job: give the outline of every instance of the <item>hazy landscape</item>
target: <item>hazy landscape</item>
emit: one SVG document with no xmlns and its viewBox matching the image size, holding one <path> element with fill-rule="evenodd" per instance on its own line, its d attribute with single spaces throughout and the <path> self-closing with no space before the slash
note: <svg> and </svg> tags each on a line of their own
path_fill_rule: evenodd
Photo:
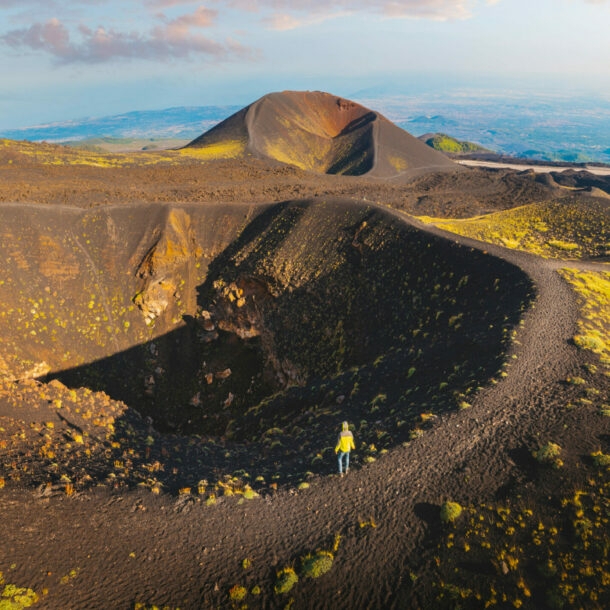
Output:
<svg viewBox="0 0 610 610">
<path fill-rule="evenodd" d="M 600 96 L 568 95 L 544 95 L 528 91 L 519 92 L 471 87 L 451 88 L 443 95 L 422 91 L 415 87 L 411 93 L 403 88 L 388 86 L 359 91 L 347 97 L 381 113 L 399 126 L 416 136 L 428 133 L 445 133 L 460 140 L 476 143 L 500 155 L 547 161 L 582 163 L 610 163 L 610 101 Z M 185 144 L 238 110 L 238 106 L 207 106 L 203 107 L 178 107 L 155 111 L 135 111 L 108 117 L 90 118 L 12 129 L 0 130 L 0 137 L 22 140 L 111 146 L 115 144 L 132 149 L 155 146 L 167 147 Z M 104 142 L 95 142 L 100 138 L 105 138 Z"/>
<path fill-rule="evenodd" d="M 2 602 L 8 608 L 507 608 L 605 608 L 610 601 L 609 561 L 610 477 L 610 307 L 610 177 L 572 168 L 546 172 L 461 166 L 366 107 L 329 93 L 283 92 L 257 99 L 181 149 L 104 153 L 53 144 L 6 140 L 0 142 L 0 249 L 5 271 L 0 281 L 0 505 L 5 529 L 0 554 Z M 335 439 L 342 421 L 347 420 L 357 440 L 348 477 L 336 475 Z"/>
</svg>

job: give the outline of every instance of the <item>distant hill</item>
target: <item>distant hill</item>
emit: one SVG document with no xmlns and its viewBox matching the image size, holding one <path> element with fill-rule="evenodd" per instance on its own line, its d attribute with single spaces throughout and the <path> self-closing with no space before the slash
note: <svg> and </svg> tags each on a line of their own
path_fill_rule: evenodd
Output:
<svg viewBox="0 0 610 610">
<path fill-rule="evenodd" d="M 294 165 L 302 169 L 328 174 L 367 175 L 386 178 L 425 168 L 453 168 L 453 163 L 444 155 L 432 149 L 379 114 L 354 102 L 323 92 L 304 92 L 286 91 L 267 95 L 242 109 L 189 144 L 190 147 L 217 150 L 220 156 L 230 150 L 233 156 L 250 154 Z"/>
<path fill-rule="evenodd" d="M 107 138 L 126 140 L 151 140 L 166 139 L 191 140 L 221 121 L 241 107 L 238 106 L 203 106 L 199 107 L 178 107 L 159 110 L 129 112 L 117 115 L 94 118 L 87 118 L 1 131 L 0 137 L 16 140 L 41 141 L 56 143 L 64 143 L 95 139 Z"/>
<path fill-rule="evenodd" d="M 462 141 L 443 133 L 430 133 L 419 136 L 419 139 L 432 148 L 441 152 L 456 155 L 489 152 L 491 151 L 475 143 L 467 141 Z"/>
<path fill-rule="evenodd" d="M 585 96 L 560 99 L 538 96 L 516 97 L 506 93 L 475 89 L 466 97 L 459 88 L 440 98 L 426 88 L 402 87 L 391 86 L 364 90 L 351 95 L 350 99 L 389 118 L 394 124 L 414 135 L 444 133 L 460 141 L 475 142 L 503 157 L 574 163 L 610 163 L 610 104 L 606 101 Z M 99 151 L 112 152 L 150 148 L 173 148 L 189 142 L 239 110 L 240 105 L 178 107 L 145 111 L 134 111 L 116 115 L 88 118 L 0 130 L 0 137 L 16 140 L 42 141 L 92 148 Z M 548 120 L 549 111 L 554 120 Z"/>
</svg>

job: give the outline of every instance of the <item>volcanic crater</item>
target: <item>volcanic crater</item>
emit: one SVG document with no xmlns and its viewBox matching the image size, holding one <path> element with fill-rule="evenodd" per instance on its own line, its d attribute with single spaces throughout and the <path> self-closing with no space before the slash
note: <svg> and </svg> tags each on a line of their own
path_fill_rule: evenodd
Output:
<svg viewBox="0 0 610 610">
<path fill-rule="evenodd" d="M 241 110 L 190 143 L 188 147 L 238 157 L 250 155 L 293 165 L 302 169 L 324 174 L 363 175 L 379 178 L 396 178 L 410 176 L 422 169 L 456 170 L 455 164 L 446 157 L 395 125 L 379 114 L 354 102 L 323 92 L 307 92 L 286 91 L 267 95 Z"/>
<path fill-rule="evenodd" d="M 523 272 L 493 256 L 423 232 L 386 209 L 351 201 L 313 199 L 269 205 L 135 206 L 88 210 L 64 209 L 60 215 L 45 208 L 3 208 L 4 252 L 8 272 L 0 289 L 7 309 L 2 319 L 4 377 L 36 377 L 103 392 L 137 410 L 160 432 L 207 435 L 229 442 L 259 444 L 262 470 L 316 471 L 323 465 L 304 462 L 302 452 L 308 445 L 331 444 L 337 419 L 357 421 L 361 438 L 386 449 L 409 438 L 423 409 L 438 414 L 454 409 L 501 368 L 512 329 L 532 297 L 532 285 Z"/>
</svg>

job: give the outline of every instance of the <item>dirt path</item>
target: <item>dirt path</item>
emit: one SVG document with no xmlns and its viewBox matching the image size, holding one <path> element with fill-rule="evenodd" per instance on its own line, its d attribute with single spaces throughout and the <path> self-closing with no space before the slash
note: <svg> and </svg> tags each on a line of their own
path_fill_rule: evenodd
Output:
<svg viewBox="0 0 610 610">
<path fill-rule="evenodd" d="M 560 172 L 569 170 L 578 171 L 586 171 L 592 174 L 602 176 L 610 176 L 610 168 L 606 167 L 590 166 L 579 167 L 569 166 L 556 166 L 534 165 L 511 163 L 494 162 L 490 161 L 464 160 L 456 160 L 458 164 L 471 167 L 482 167 L 500 169 L 513 169 L 519 171 L 532 170 L 536 173 L 541 173 Z"/>
<path fill-rule="evenodd" d="M 533 308 L 527 312 L 509 357 L 508 374 L 481 390 L 470 408 L 442 418 L 437 425 L 407 446 L 394 449 L 374 463 L 354 468 L 346 478 L 331 476 L 315 480 L 310 489 L 281 491 L 272 496 L 240 504 L 233 498 L 224 498 L 214 506 L 179 503 L 174 499 L 137 491 L 114 497 L 107 492 L 93 492 L 74 498 L 33 499 L 32 494 L 11 492 L 1 496 L 3 521 L 14 525 L 4 535 L 4 544 L 0 546 L 0 566 L 16 565 L 9 578 L 47 591 L 38 608 L 131 608 L 136 601 L 187 609 L 231 606 L 227 592 L 235 584 L 251 587 L 273 581 L 276 569 L 297 564 L 300 557 L 319 548 L 331 548 L 337 533 L 342 536 L 331 575 L 318 581 L 303 581 L 293 590 L 294 608 L 416 608 L 409 572 L 426 566 L 429 556 L 417 554 L 430 532 L 434 507 L 449 498 L 462 502 L 480 500 L 496 491 L 496 482 L 509 480 L 513 466 L 510 451 L 519 447 L 527 427 L 553 410 L 552 388 L 563 381 L 577 365 L 576 350 L 570 344 L 578 315 L 574 294 L 555 271 L 557 264 L 527 254 L 482 244 L 404 219 L 420 229 L 490 253 L 521 267 L 534 280 L 538 294 Z M 248 596 L 249 607 L 283 608 L 288 598 L 275 595 L 267 585 L 259 597 Z M 252 566 L 245 571 L 240 563 L 248 557 Z"/>
</svg>

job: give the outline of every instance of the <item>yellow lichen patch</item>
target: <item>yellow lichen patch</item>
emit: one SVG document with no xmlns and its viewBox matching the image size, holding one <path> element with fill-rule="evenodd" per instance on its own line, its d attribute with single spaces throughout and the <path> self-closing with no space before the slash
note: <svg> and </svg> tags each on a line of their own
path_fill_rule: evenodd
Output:
<svg viewBox="0 0 610 610">
<path fill-rule="evenodd" d="M 110 153 L 96 152 L 59 145 L 21 141 L 2 140 L 2 145 L 6 150 L 6 154 L 12 157 L 7 162 L 12 165 L 29 164 L 33 162 L 44 165 L 63 166 L 89 166 L 103 168 L 118 168 L 137 165 L 155 165 L 161 163 L 180 163 L 180 155 L 175 151 L 122 153 Z"/>
<path fill-rule="evenodd" d="M 305 133 L 299 132 L 299 138 L 290 138 L 287 136 L 273 140 L 269 140 L 265 143 L 264 151 L 267 156 L 281 162 L 293 165 L 303 170 L 315 171 L 323 173 L 328 170 L 329 159 L 333 148 L 333 140 L 322 138 L 314 134 Z"/>
<path fill-rule="evenodd" d="M 433 224 L 444 230 L 485 242 L 497 244 L 508 248 L 528 251 L 548 258 L 573 259 L 603 255 L 607 253 L 610 227 L 610 219 L 606 210 L 594 203 L 585 206 L 576 202 L 547 202 L 527 205 L 501 212 L 465 219 L 443 219 L 427 217 L 419 217 L 424 222 Z"/>
<path fill-rule="evenodd" d="M 246 144 L 243 140 L 227 140 L 201 147 L 194 147 L 184 148 L 179 151 L 180 156 L 206 160 L 223 159 L 228 159 L 237 158 L 245 152 Z"/>
<path fill-rule="evenodd" d="M 588 350 L 599 354 L 603 363 L 610 366 L 610 272 L 579 271 L 575 269 L 565 268 L 560 271 L 562 277 L 567 280 L 579 296 L 581 313 L 578 323 L 578 332 L 574 337 L 575 344 L 582 349 Z"/>
<path fill-rule="evenodd" d="M 11 584 L 5 584 L 0 594 L 0 608 L 10 610 L 19 610 L 33 606 L 39 601 L 39 596 L 36 592 L 29 588 L 21 587 Z"/>
<path fill-rule="evenodd" d="M 556 511 L 549 512 L 538 505 L 535 509 L 486 505 L 465 508 L 466 516 L 458 526 L 447 531 L 438 547 L 436 561 L 441 577 L 437 585 L 437 608 L 469 607 L 478 608 L 531 606 L 527 599 L 544 599 L 548 608 L 600 608 L 605 606 L 591 602 L 607 599 L 610 584 L 608 556 L 604 549 L 608 548 L 608 516 L 610 483 L 606 471 L 601 471 L 590 478 L 587 491 L 578 491 L 570 497 L 562 498 Z M 463 550 L 467 548 L 474 565 L 488 565 L 492 570 L 484 580 L 474 580 L 464 567 Z"/>
<path fill-rule="evenodd" d="M 395 156 L 388 156 L 388 160 L 391 166 L 398 172 L 405 171 L 408 167 L 408 163 L 404 158 Z"/>
</svg>

